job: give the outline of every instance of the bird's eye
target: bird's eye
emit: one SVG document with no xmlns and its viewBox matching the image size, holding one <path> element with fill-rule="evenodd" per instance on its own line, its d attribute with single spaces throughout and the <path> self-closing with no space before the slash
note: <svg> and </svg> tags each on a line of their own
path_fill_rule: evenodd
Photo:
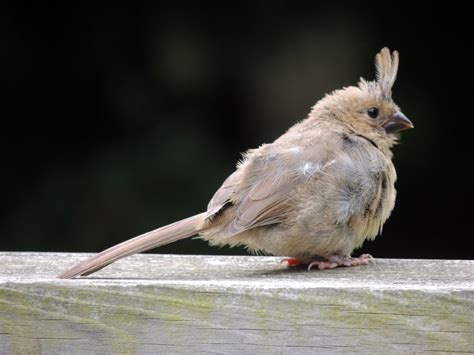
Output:
<svg viewBox="0 0 474 355">
<path fill-rule="evenodd" d="M 370 107 L 372 108 L 369 108 L 367 112 L 370 117 L 375 119 L 376 118 L 378 117 L 379 113 L 379 112 L 378 108 L 374 107 Z"/>
</svg>

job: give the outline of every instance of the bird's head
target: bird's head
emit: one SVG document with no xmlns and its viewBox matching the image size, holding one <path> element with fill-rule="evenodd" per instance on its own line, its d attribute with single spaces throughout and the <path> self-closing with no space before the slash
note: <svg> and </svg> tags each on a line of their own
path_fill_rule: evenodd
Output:
<svg viewBox="0 0 474 355">
<path fill-rule="evenodd" d="M 318 111 L 328 118 L 337 120 L 354 133 L 365 137 L 376 143 L 389 148 L 396 142 L 398 132 L 406 129 L 413 128 L 413 124 L 400 110 L 393 100 L 391 94 L 398 70 L 399 58 L 397 50 L 390 54 L 389 48 L 383 48 L 376 56 L 375 62 L 376 70 L 376 81 L 367 81 L 361 78 L 358 87 L 351 86 L 334 92 L 323 99 L 315 106 L 313 112 Z"/>
</svg>

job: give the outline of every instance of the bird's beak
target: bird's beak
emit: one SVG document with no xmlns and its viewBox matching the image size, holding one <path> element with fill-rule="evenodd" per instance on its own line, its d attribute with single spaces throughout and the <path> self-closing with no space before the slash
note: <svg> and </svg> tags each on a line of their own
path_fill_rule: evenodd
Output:
<svg viewBox="0 0 474 355">
<path fill-rule="evenodd" d="M 398 111 L 392 115 L 389 119 L 383 126 L 383 127 L 387 133 L 396 133 L 406 129 L 414 128 L 414 127 L 412 123 L 402 112 Z"/>
</svg>

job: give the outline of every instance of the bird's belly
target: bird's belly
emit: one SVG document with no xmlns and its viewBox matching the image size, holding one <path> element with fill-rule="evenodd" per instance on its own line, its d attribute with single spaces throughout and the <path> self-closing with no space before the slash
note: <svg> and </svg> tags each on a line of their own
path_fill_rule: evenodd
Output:
<svg viewBox="0 0 474 355">
<path fill-rule="evenodd" d="M 268 254 L 294 257 L 304 261 L 312 261 L 317 256 L 327 257 L 334 254 L 341 255 L 350 255 L 353 250 L 361 246 L 366 239 L 373 239 L 378 233 L 382 225 L 388 217 L 393 207 L 395 198 L 394 179 L 390 178 L 390 165 L 387 171 L 365 171 L 340 178 L 339 184 L 334 183 L 334 175 L 329 171 L 327 175 L 332 179 L 322 177 L 311 183 L 305 184 L 303 188 L 295 193 L 289 201 L 290 211 L 282 222 L 276 224 L 251 228 L 233 236 L 222 236 L 219 232 L 206 234 L 205 238 L 212 244 L 219 245 L 245 245 L 250 252 L 262 252 Z"/>
<path fill-rule="evenodd" d="M 354 194 L 350 196 L 347 191 L 326 189 L 326 195 L 308 193 L 306 196 L 316 196 L 315 198 L 299 201 L 295 206 L 294 212 L 288 220 L 292 222 L 282 224 L 278 227 L 269 228 L 264 226 L 255 236 L 256 248 L 260 248 L 272 254 L 290 256 L 306 261 L 314 260 L 314 256 L 321 256 L 326 257 L 334 254 L 341 255 L 350 255 L 354 249 L 361 247 L 366 239 L 375 239 L 394 206 L 395 194 L 393 183 L 387 184 L 380 181 L 373 189 L 372 193 L 368 197 L 365 190 L 361 195 Z"/>
</svg>

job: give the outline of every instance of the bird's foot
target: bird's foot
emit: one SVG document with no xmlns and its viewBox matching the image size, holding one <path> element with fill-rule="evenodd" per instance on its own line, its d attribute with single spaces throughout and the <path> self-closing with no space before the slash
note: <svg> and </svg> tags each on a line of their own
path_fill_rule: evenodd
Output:
<svg viewBox="0 0 474 355">
<path fill-rule="evenodd" d="M 308 265 L 308 271 L 316 265 L 319 270 L 328 269 L 332 269 L 341 266 L 348 266 L 346 267 L 352 266 L 367 265 L 370 263 L 375 263 L 375 259 L 369 254 L 363 254 L 359 257 L 352 257 L 348 256 L 332 255 L 324 261 L 317 260 L 312 262 Z"/>
<path fill-rule="evenodd" d="M 281 260 L 280 264 L 282 264 L 286 263 L 288 265 L 286 266 L 293 267 L 300 266 L 305 264 L 304 262 L 298 259 L 294 258 L 285 258 Z"/>
<path fill-rule="evenodd" d="M 350 260 L 351 264 L 347 266 L 353 266 L 364 265 L 375 264 L 375 260 L 372 255 L 368 254 L 362 254 L 361 256 L 354 258 L 356 257 L 350 257 Z"/>
</svg>

